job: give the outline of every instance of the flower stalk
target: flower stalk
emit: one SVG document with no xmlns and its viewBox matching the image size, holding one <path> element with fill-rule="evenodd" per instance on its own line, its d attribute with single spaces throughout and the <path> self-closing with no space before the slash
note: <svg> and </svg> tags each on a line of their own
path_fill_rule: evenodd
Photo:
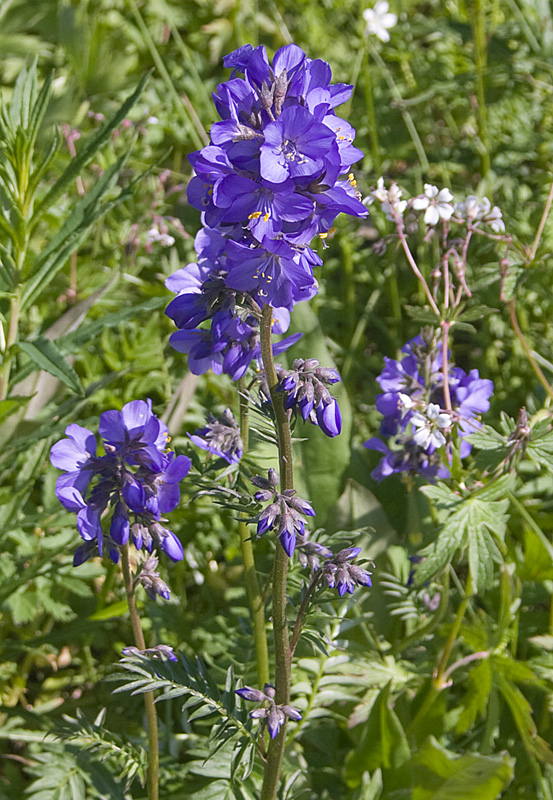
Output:
<svg viewBox="0 0 553 800">
<path fill-rule="evenodd" d="M 144 700 L 147 723 L 148 747 L 148 759 L 147 780 L 148 800 L 159 800 L 159 749 L 157 716 L 153 692 L 145 692 Z M 129 560 L 129 545 L 126 544 L 120 548 L 122 570 L 132 628 L 136 646 L 141 651 L 145 650 L 146 646 L 136 602 L 136 598 Z"/>
<path fill-rule="evenodd" d="M 269 683 L 269 660 L 267 639 L 265 623 L 264 604 L 257 577 L 251 536 L 246 523 L 241 521 L 239 527 L 246 591 L 251 612 L 254 636 L 258 677 L 260 686 Z M 239 395 L 240 425 L 240 433 L 245 454 L 248 450 L 249 430 L 249 405 L 246 393 L 246 384 L 245 379 L 241 378 L 238 383 Z"/>
<path fill-rule="evenodd" d="M 273 601 L 273 631 L 275 654 L 275 699 L 277 704 L 284 705 L 289 703 L 290 693 L 290 671 L 291 663 L 289 637 L 286 611 L 287 605 L 287 588 L 288 556 L 281 545 L 277 542 L 274 561 L 272 593 Z M 260 332 L 262 358 L 274 412 L 279 454 L 280 478 L 282 491 L 293 489 L 293 467 L 291 434 L 287 411 L 284 406 L 284 395 L 276 391 L 278 380 L 272 351 L 271 332 L 273 310 L 267 303 L 263 309 Z M 271 742 L 269 747 L 261 796 L 261 800 L 273 800 L 277 793 L 286 741 L 286 723 L 284 723 L 278 734 Z"/>
</svg>

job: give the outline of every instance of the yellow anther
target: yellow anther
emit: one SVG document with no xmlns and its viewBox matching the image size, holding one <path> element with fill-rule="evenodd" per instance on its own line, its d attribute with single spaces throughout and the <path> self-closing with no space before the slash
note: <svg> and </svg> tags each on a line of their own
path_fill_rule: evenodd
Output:
<svg viewBox="0 0 553 800">
<path fill-rule="evenodd" d="M 260 211 L 255 211 L 249 215 L 248 219 L 257 219 L 261 216 L 262 212 Z"/>
<path fill-rule="evenodd" d="M 266 222 L 267 222 L 270 217 L 270 213 L 268 212 L 266 212 L 263 217 L 263 221 Z"/>
</svg>

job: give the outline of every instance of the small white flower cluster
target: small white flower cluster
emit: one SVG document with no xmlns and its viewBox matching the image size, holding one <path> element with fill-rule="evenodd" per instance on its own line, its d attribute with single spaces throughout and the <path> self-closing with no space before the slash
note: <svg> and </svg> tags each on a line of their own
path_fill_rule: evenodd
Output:
<svg viewBox="0 0 553 800">
<path fill-rule="evenodd" d="M 498 206 L 492 206 L 487 196 L 481 199 L 469 194 L 464 202 L 455 203 L 451 191 L 447 188 L 440 189 L 436 186 L 428 183 L 424 184 L 424 193 L 408 200 L 401 200 L 403 192 L 396 183 L 392 182 L 389 189 L 385 189 L 383 176 L 377 180 L 377 186 L 364 201 L 365 205 L 369 206 L 377 199 L 382 205 L 382 209 L 388 219 L 392 221 L 403 216 L 405 209 L 409 207 L 416 211 L 424 211 L 424 222 L 429 226 L 436 226 L 441 220 L 448 221 L 454 217 L 454 221 L 459 222 L 463 220 L 469 223 L 481 222 L 488 224 L 495 233 L 503 233 L 505 229 L 502 213 Z"/>
<path fill-rule="evenodd" d="M 175 242 L 174 237 L 169 234 L 165 231 L 160 231 L 159 226 L 155 225 L 151 227 L 147 234 L 146 240 L 149 245 L 155 242 L 159 242 L 163 247 L 171 247 Z"/>
<path fill-rule="evenodd" d="M 381 176 L 377 182 L 377 188 L 371 192 L 369 196 L 365 201 L 365 205 L 371 205 L 376 199 L 382 204 L 382 209 L 388 219 L 394 221 L 398 216 L 402 217 L 408 202 L 401 199 L 402 195 L 402 191 L 394 181 L 388 190 L 384 186 L 384 180 Z"/>
<path fill-rule="evenodd" d="M 451 427 L 453 423 L 450 413 L 435 403 L 428 404 L 423 401 L 414 401 L 412 397 L 403 393 L 398 393 L 398 404 L 403 418 L 412 411 L 409 421 L 414 427 L 413 439 L 417 445 L 426 450 L 430 445 L 434 450 L 444 445 L 446 441 L 443 431 Z"/>
<path fill-rule="evenodd" d="M 491 201 L 486 197 L 480 199 L 473 195 L 469 195 L 464 202 L 455 204 L 455 213 L 466 221 L 471 223 L 479 221 L 489 224 L 492 230 L 497 233 L 501 233 L 505 231 L 505 225 L 502 217 L 502 213 L 498 206 L 491 207 Z"/>
<path fill-rule="evenodd" d="M 376 35 L 381 41 L 388 42 L 390 39 L 389 29 L 395 26 L 398 18 L 395 14 L 389 12 L 389 3 L 385 0 L 379 0 L 373 8 L 368 8 L 364 10 L 363 14 L 366 24 L 366 29 L 367 33 Z"/>
<path fill-rule="evenodd" d="M 414 411 L 410 420 L 415 429 L 413 436 L 414 442 L 425 450 L 430 446 L 437 449 L 446 444 L 446 439 L 442 431 L 450 427 L 452 423 L 450 415 L 447 411 L 442 410 L 438 404 L 433 403 L 429 403 L 423 411 Z"/>
</svg>

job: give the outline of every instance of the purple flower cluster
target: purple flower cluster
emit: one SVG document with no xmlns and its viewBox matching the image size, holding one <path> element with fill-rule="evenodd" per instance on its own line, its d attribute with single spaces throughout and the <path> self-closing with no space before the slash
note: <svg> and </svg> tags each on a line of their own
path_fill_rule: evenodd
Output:
<svg viewBox="0 0 553 800">
<path fill-rule="evenodd" d="M 224 236 L 215 230 L 204 228 L 198 232 L 195 241 L 198 263 L 192 263 L 174 273 L 166 282 L 166 287 L 178 295 L 167 307 L 166 313 L 180 329 L 171 335 L 170 342 L 173 348 L 188 355 L 188 364 L 193 374 L 202 374 L 210 369 L 216 374 L 227 374 L 235 381 L 243 376 L 253 360 L 261 360 L 259 325 L 259 305 L 255 297 L 228 287 L 226 280 L 228 274 L 224 252 L 226 241 Z M 272 329 L 275 334 L 284 334 L 290 325 L 290 312 L 285 308 L 274 308 Z M 295 334 L 273 345 L 275 355 L 280 354 L 301 338 L 301 334 Z M 206 321 L 210 327 L 199 327 Z"/>
<path fill-rule="evenodd" d="M 324 580 L 330 588 L 336 588 L 342 597 L 346 592 L 352 594 L 356 585 L 372 586 L 370 574 L 368 571 L 358 565 L 351 563 L 361 552 L 361 548 L 349 547 L 338 552 L 337 555 L 325 562 L 322 568 L 322 575 Z"/>
<path fill-rule="evenodd" d="M 340 409 L 336 399 L 331 396 L 326 387 L 342 380 L 335 369 L 321 367 L 316 359 L 305 360 L 300 358 L 294 361 L 291 370 L 279 369 L 277 390 L 286 393 L 285 407 L 301 415 L 304 420 L 308 420 L 313 424 L 318 425 L 327 436 L 334 437 L 341 432 L 342 422 Z"/>
<path fill-rule="evenodd" d="M 206 418 L 207 423 L 205 427 L 196 431 L 190 438 L 193 443 L 200 448 L 209 452 L 214 455 L 224 459 L 230 464 L 239 462 L 244 452 L 244 448 L 239 427 L 230 409 L 226 409 L 221 416 L 217 418 L 212 414 L 208 414 Z"/>
<path fill-rule="evenodd" d="M 403 358 L 399 360 L 385 358 L 385 368 L 377 379 L 384 392 L 376 397 L 376 408 L 383 416 L 380 432 L 383 437 L 393 437 L 392 447 L 375 437 L 365 442 L 364 447 L 382 452 L 383 458 L 371 476 L 378 481 L 394 473 L 405 472 L 418 473 L 431 480 L 448 476 L 449 472 L 438 452 L 455 429 L 460 441 L 460 456 L 465 457 L 470 453 L 471 444 L 463 438 L 480 427 L 478 416 L 489 409 L 489 399 L 493 391 L 493 381 L 480 378 L 478 370 L 474 369 L 468 373 L 452 364 L 448 363 L 448 382 L 452 411 L 445 411 L 442 345 L 431 331 L 426 330 L 402 347 Z"/>
<path fill-rule="evenodd" d="M 271 740 L 275 738 L 287 717 L 296 721 L 301 720 L 302 716 L 299 710 L 289 705 L 276 705 L 275 700 L 275 690 L 273 686 L 265 683 L 263 691 L 250 687 L 246 686 L 240 689 L 236 690 L 236 694 L 248 701 L 265 704 L 263 706 L 250 712 L 250 717 L 254 719 L 262 719 L 265 726 L 266 724 Z"/>
<path fill-rule="evenodd" d="M 276 333 L 287 329 L 286 315 L 297 302 L 314 297 L 318 286 L 312 270 L 322 262 L 309 245 L 314 236 L 326 237 L 337 215 L 342 212 L 361 217 L 367 216 L 350 169 L 363 155 L 353 144 L 355 133 L 350 124 L 336 116 L 334 109 L 349 98 L 353 87 L 340 84 L 331 85 L 331 68 L 323 61 L 309 59 L 297 45 L 286 45 L 276 53 L 271 67 L 264 47 L 245 45 L 225 58 L 225 65 L 233 70 L 230 80 L 218 86 L 213 98 L 221 119 L 212 126 L 210 144 L 189 156 L 195 173 L 188 187 L 189 204 L 202 211 L 203 228 L 196 238 L 197 264 L 190 264 L 166 281 L 169 289 L 179 294 L 166 310 L 179 329 L 171 338 L 172 347 L 188 354 L 190 369 L 198 375 L 210 368 L 240 378 L 253 358 L 259 357 L 258 323 L 259 311 L 265 303 L 275 308 Z M 293 341 L 279 344 L 280 352 Z"/>
<path fill-rule="evenodd" d="M 121 411 L 107 411 L 100 416 L 99 433 L 106 454 L 98 457 L 96 438 L 92 432 L 76 424 L 69 425 L 65 432 L 67 436 L 51 448 L 51 463 L 66 473 L 57 478 L 56 495 L 66 510 L 77 513 L 77 527 L 85 543 L 75 552 L 74 564 L 78 565 L 97 552 L 102 556 L 105 547 L 116 564 L 119 559 L 119 548 L 128 542 L 131 535 L 136 548 L 152 552 L 154 544 L 176 562 L 184 557 L 182 546 L 174 533 L 161 524 L 162 516 L 176 508 L 180 498 L 179 483 L 189 471 L 191 462 L 186 456 L 177 456 L 167 449 L 169 438 L 166 426 L 153 414 L 150 400 L 128 402 Z M 111 517 L 108 532 L 103 531 L 101 519 Z"/>
<path fill-rule="evenodd" d="M 292 557 L 295 549 L 297 535 L 303 536 L 305 532 L 305 525 L 304 516 L 314 516 L 315 512 L 309 503 L 296 496 L 295 490 L 286 490 L 280 494 L 277 490 L 279 479 L 275 469 L 269 469 L 268 478 L 256 476 L 250 480 L 260 489 L 254 494 L 257 501 L 269 503 L 257 518 L 257 531 L 258 537 L 271 529 L 275 529 L 281 544 L 288 556 Z"/>
</svg>

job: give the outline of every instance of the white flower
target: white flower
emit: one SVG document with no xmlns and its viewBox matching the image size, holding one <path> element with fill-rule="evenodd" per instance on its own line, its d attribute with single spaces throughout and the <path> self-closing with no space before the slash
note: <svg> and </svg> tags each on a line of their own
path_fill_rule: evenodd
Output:
<svg viewBox="0 0 553 800">
<path fill-rule="evenodd" d="M 146 239 L 150 243 L 156 242 L 161 239 L 161 235 L 159 229 L 155 226 L 148 231 Z"/>
<path fill-rule="evenodd" d="M 387 42 L 391 39 L 387 29 L 394 27 L 397 22 L 397 17 L 394 13 L 389 13 L 389 3 L 385 0 L 379 0 L 373 8 L 364 9 L 363 16 L 366 22 L 366 29 L 368 33 L 376 35 L 381 41 Z"/>
<path fill-rule="evenodd" d="M 381 202 L 383 211 L 388 219 L 394 221 L 397 216 L 402 216 L 404 211 L 407 206 L 407 201 L 401 200 L 402 192 L 394 181 L 388 190 L 384 186 L 384 180 L 381 176 L 377 182 L 377 189 L 371 192 L 371 197 Z"/>
<path fill-rule="evenodd" d="M 442 411 L 438 404 L 430 403 L 427 407 L 424 414 L 417 411 L 413 413 L 410 421 L 415 428 L 413 439 L 417 445 L 426 450 L 431 446 L 436 449 L 442 446 L 446 443 L 446 439 L 442 432 L 443 429 L 450 427 L 451 421 L 449 413 Z"/>
<path fill-rule="evenodd" d="M 406 412 L 412 409 L 414 405 L 414 402 L 410 396 L 400 392 L 398 395 L 398 406 Z"/>
<path fill-rule="evenodd" d="M 412 205 L 415 210 L 425 210 L 424 220 L 427 225 L 436 225 L 440 219 L 449 220 L 454 212 L 454 208 L 451 203 L 453 196 L 449 189 L 445 188 L 440 190 L 436 186 L 429 184 L 424 184 L 424 195 L 419 196 L 414 199 Z"/>
<path fill-rule="evenodd" d="M 488 213 L 483 216 L 483 222 L 488 223 L 494 232 L 499 233 L 505 231 L 505 226 L 504 222 L 502 218 L 502 213 L 498 206 L 494 206 Z"/>
<path fill-rule="evenodd" d="M 502 217 L 502 213 L 498 206 L 491 207 L 491 202 L 486 196 L 481 199 L 469 194 L 464 203 L 457 203 L 455 206 L 455 212 L 468 222 L 481 221 L 489 224 L 493 231 L 499 233 L 505 231 L 505 225 Z"/>
</svg>

